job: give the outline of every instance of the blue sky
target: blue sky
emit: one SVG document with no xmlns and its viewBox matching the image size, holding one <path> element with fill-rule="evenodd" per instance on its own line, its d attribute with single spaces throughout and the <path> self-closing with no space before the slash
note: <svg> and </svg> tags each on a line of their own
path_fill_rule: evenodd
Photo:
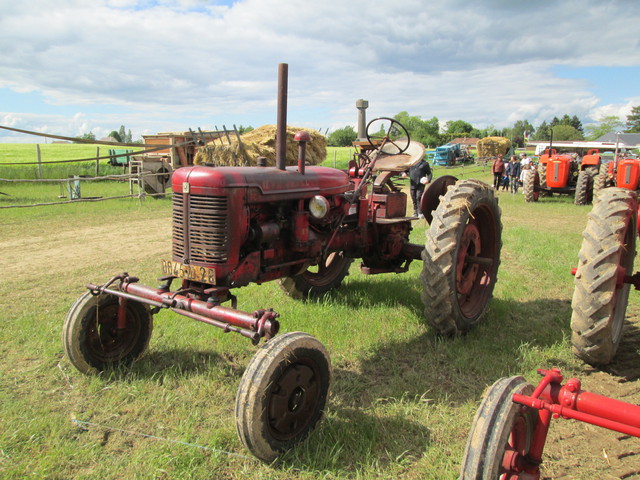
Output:
<svg viewBox="0 0 640 480">
<path fill-rule="evenodd" d="M 244 0 L 232 1 L 170 0 L 141 1 L 131 0 L 34 0 L 4 5 L 0 19 L 0 125 L 73 137 L 90 131 L 100 138 L 123 124 L 137 137 L 143 134 L 230 125 L 258 126 L 276 121 L 277 64 L 289 63 L 289 125 L 332 130 L 357 123 L 356 99 L 369 99 L 368 117 L 392 116 L 401 111 L 443 122 L 462 119 L 480 128 L 487 126 L 505 127 L 525 118 L 535 126 L 558 115 L 576 115 L 587 125 L 606 115 L 618 115 L 623 121 L 633 105 L 640 105 L 640 90 L 637 86 L 640 72 L 640 2 L 629 0 L 506 1 L 502 0 L 398 0 L 391 2 L 328 0 L 319 3 L 300 0 Z M 35 142 L 41 139 L 0 130 L 0 142 Z"/>
</svg>

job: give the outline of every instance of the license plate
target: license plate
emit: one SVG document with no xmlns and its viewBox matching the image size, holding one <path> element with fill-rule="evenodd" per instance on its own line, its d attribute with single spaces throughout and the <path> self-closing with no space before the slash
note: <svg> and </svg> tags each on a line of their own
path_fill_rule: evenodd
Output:
<svg viewBox="0 0 640 480">
<path fill-rule="evenodd" d="M 212 285 L 215 285 L 216 279 L 215 270 L 207 267 L 191 265 L 186 265 L 170 260 L 163 260 L 161 262 L 163 274 Z"/>
</svg>

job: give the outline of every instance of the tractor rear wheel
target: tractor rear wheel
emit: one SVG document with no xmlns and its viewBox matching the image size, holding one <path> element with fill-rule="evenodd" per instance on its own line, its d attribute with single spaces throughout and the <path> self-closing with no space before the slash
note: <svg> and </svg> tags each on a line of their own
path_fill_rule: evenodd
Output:
<svg viewBox="0 0 640 480">
<path fill-rule="evenodd" d="M 425 307 L 425 319 L 441 333 L 448 335 L 464 333 L 484 317 L 496 282 L 501 250 L 501 212 L 492 188 L 482 182 L 473 180 L 461 180 L 449 188 L 433 214 L 433 219 L 427 232 L 425 247 L 422 253 L 423 269 L 420 277 L 423 288 L 421 297 Z"/>
<path fill-rule="evenodd" d="M 574 354 L 589 364 L 597 366 L 610 363 L 614 357 L 621 339 L 630 288 L 630 284 L 623 281 L 625 275 L 632 275 L 634 262 L 637 231 L 637 194 L 626 189 L 618 188 L 609 188 L 601 192 L 588 218 L 579 255 L 579 260 L 574 281 L 575 286 L 572 304 L 572 317 L 571 321 L 573 350 Z"/>
<path fill-rule="evenodd" d="M 585 169 L 580 171 L 578 177 L 576 184 L 576 188 L 574 202 L 577 205 L 585 205 L 591 202 L 592 198 L 593 184 L 593 178 L 589 171 Z"/>
<path fill-rule="evenodd" d="M 243 444 L 258 458 L 266 462 L 272 462 L 280 454 L 304 440 L 322 416 L 328 395 L 330 380 L 330 360 L 327 351 L 317 339 L 303 332 L 291 332 L 276 337 L 265 344 L 251 360 L 242 378 L 236 398 L 235 411 L 237 432 Z"/>
<path fill-rule="evenodd" d="M 147 305 L 131 300 L 126 300 L 126 328 L 118 328 L 119 297 L 107 294 L 94 295 L 90 292 L 86 292 L 77 300 L 68 313 L 63 328 L 63 343 L 65 351 L 71 362 L 80 372 L 87 374 L 99 372 L 111 367 L 129 364 L 141 355 L 148 347 L 153 325 L 152 316 Z"/>
<path fill-rule="evenodd" d="M 535 389 L 521 376 L 499 379 L 488 391 L 477 412 L 471 429 L 462 463 L 460 480 L 473 480 L 522 478 L 518 475 L 525 472 L 525 466 L 530 471 L 532 467 L 527 458 L 532 441 L 537 417 L 537 410 L 512 402 L 513 394 L 530 395 Z"/>
<path fill-rule="evenodd" d="M 523 191 L 524 197 L 526 202 L 534 202 L 538 201 L 539 195 L 538 187 L 539 179 L 538 173 L 533 169 L 525 172 L 524 178 Z"/>
<path fill-rule="evenodd" d="M 289 296 L 299 299 L 318 298 L 332 290 L 338 288 L 341 284 L 343 280 L 348 274 L 352 259 L 344 256 L 344 252 L 333 252 L 328 255 L 325 260 L 316 266 L 311 267 L 299 274 L 292 277 L 288 277 L 278 280 L 280 286 Z"/>
</svg>

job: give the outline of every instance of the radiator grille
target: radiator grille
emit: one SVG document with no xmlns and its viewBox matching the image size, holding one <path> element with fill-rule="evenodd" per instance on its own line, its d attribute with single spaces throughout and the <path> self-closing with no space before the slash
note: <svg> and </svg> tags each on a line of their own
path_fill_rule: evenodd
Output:
<svg viewBox="0 0 640 480">
<path fill-rule="evenodd" d="M 214 263 L 222 263 L 227 261 L 228 241 L 228 229 L 227 198 L 195 195 L 173 194 L 173 253 L 175 257 L 187 259 L 191 262 Z"/>
</svg>

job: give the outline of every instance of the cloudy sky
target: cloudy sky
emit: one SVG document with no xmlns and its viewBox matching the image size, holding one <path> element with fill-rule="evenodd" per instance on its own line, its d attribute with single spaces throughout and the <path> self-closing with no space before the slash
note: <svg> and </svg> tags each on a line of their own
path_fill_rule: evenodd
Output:
<svg viewBox="0 0 640 480">
<path fill-rule="evenodd" d="M 99 138 L 123 124 L 138 138 L 141 134 L 236 125 L 257 126 L 276 122 L 277 64 L 289 63 L 289 125 L 332 130 L 357 123 L 356 99 L 368 99 L 367 117 L 392 116 L 403 110 L 426 119 L 436 116 L 441 122 L 462 119 L 479 128 L 511 126 L 518 119 L 527 119 L 535 126 L 558 115 L 576 115 L 587 125 L 608 114 L 625 118 L 631 107 L 640 103 L 640 3 L 636 0 L 319 0 L 26 0 L 17 2 L 0 0 L 0 125 L 73 137 L 91 131 Z M 0 142 L 34 142 L 42 139 L 0 130 Z"/>
</svg>

